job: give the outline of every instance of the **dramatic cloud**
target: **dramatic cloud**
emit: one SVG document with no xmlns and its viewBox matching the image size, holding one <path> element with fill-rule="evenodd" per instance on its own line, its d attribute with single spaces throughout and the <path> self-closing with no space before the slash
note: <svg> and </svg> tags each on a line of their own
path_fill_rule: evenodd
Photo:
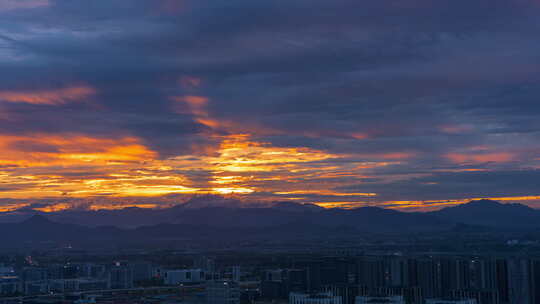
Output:
<svg viewBox="0 0 540 304">
<path fill-rule="evenodd" d="M 99 205 L 119 207 L 124 196 L 126 206 L 133 205 L 133 197 L 154 196 L 148 206 L 171 203 L 170 195 L 216 194 L 237 195 L 247 200 L 287 200 L 313 202 L 326 207 L 376 205 L 394 208 L 431 208 L 479 197 L 495 197 L 532 203 L 540 193 L 533 182 L 504 182 L 534 176 L 540 168 L 540 41 L 539 2 L 526 0 L 389 1 L 318 0 L 209 2 L 190 0 L 120 0 L 100 1 L 72 0 L 0 0 L 0 196 L 7 211 L 17 207 L 9 198 L 60 200 L 57 208 L 71 208 L 70 199 L 108 199 L 116 203 Z"/>
<path fill-rule="evenodd" d="M 79 101 L 94 95 L 96 94 L 95 89 L 88 87 L 68 87 L 70 88 L 65 88 L 52 90 L 28 92 L 16 91 L 0 91 L 0 101 L 16 103 L 42 104 L 43 105 L 58 105 L 73 101 Z"/>
</svg>

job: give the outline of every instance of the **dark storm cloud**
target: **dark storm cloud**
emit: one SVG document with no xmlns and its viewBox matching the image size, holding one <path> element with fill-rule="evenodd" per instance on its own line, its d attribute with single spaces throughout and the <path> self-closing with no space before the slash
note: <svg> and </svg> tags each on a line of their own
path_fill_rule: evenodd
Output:
<svg viewBox="0 0 540 304">
<path fill-rule="evenodd" d="M 482 190 L 450 180 L 449 176 L 432 171 L 476 168 L 505 171 L 474 175 L 456 174 L 461 177 L 493 178 L 493 174 L 510 174 L 508 169 L 529 169 L 538 167 L 540 96 L 540 45 L 538 41 L 540 3 L 532 0 L 485 0 L 438 2 L 425 0 L 405 1 L 324 1 L 320 0 L 262 1 L 235 0 L 223 2 L 167 0 L 107 1 L 30 1 L 26 6 L 0 5 L 0 90 L 25 94 L 83 86 L 96 91 L 85 103 L 62 102 L 51 105 L 18 102 L 0 103 L 0 133 L 21 135 L 42 132 L 58 134 L 79 133 L 101 137 L 135 136 L 163 158 L 179 155 L 209 153 L 204 147 L 217 147 L 219 143 L 213 135 L 223 136 L 231 133 L 250 133 L 252 138 L 279 147 L 306 147 L 342 154 L 352 154 L 346 161 L 395 161 L 400 163 L 370 170 L 371 176 L 410 176 L 399 182 L 372 184 L 372 192 L 423 197 L 423 193 L 444 193 L 465 196 L 500 192 L 500 180 L 481 184 Z M 172 100 L 176 96 L 199 96 L 209 100 L 202 114 Z M 22 140 L 17 148 L 44 151 L 55 148 Z M 418 174 L 433 174 L 440 186 L 424 186 Z M 533 189 L 504 184 L 512 194 L 531 193 Z M 182 76 L 201 80 L 194 86 L 181 85 Z M 219 121 L 217 126 L 205 125 L 204 120 Z"/>
</svg>

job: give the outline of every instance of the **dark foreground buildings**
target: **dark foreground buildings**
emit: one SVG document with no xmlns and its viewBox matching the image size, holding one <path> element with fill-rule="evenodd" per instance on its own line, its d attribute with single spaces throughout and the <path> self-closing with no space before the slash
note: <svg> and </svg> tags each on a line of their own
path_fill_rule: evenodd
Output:
<svg viewBox="0 0 540 304">
<path fill-rule="evenodd" d="M 489 257 L 470 257 L 452 256 L 432 257 L 428 256 L 412 257 L 390 256 L 365 256 L 353 258 L 324 258 L 296 262 L 293 269 L 269 270 L 261 283 L 263 297 L 274 298 L 293 292 L 303 291 L 312 292 L 325 291 L 342 297 L 344 304 L 355 304 L 358 296 L 403 296 L 405 302 L 412 304 L 423 304 L 429 299 L 475 299 L 477 304 L 540 304 L 540 259 Z"/>
<path fill-rule="evenodd" d="M 297 255 L 279 254 L 274 256 L 260 255 L 249 256 L 249 260 L 238 258 L 233 252 L 215 259 L 206 257 L 165 256 L 152 262 L 146 262 L 141 257 L 114 263 L 101 263 L 96 260 L 76 263 L 46 263 L 26 265 L 0 265 L 0 303 L 54 303 L 22 300 L 37 297 L 59 297 L 65 300 L 67 296 L 77 295 L 98 296 L 96 303 L 156 303 L 226 304 L 282 303 L 293 302 L 297 304 L 362 304 L 367 303 L 432 304 L 540 304 L 540 258 L 520 257 L 447 255 L 443 256 L 415 255 L 408 256 L 388 255 L 326 256 L 315 254 Z M 18 298 L 14 302 L 4 301 L 11 298 Z M 156 297 L 151 300 L 141 295 Z M 174 299 L 164 300 L 167 295 Z M 148 259 L 156 258 L 149 254 Z M 98 299 L 108 299 L 103 302 Z"/>
</svg>

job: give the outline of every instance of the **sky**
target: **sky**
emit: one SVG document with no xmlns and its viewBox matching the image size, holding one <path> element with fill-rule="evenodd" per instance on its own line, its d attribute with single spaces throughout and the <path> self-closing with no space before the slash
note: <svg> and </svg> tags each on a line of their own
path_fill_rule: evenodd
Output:
<svg viewBox="0 0 540 304">
<path fill-rule="evenodd" d="M 535 205 L 540 202 L 540 0 L 367 0 L 282 0 L 264 1 L 242 0 L 213 1 L 185 0 L 0 0 L 0 212 L 43 201 L 54 210 L 72 202 L 99 202 L 100 206 L 160 206 L 196 195 L 226 195 L 246 201 L 289 201 L 348 208 L 370 205 L 406 210 L 430 210 L 480 197 Z"/>
</svg>

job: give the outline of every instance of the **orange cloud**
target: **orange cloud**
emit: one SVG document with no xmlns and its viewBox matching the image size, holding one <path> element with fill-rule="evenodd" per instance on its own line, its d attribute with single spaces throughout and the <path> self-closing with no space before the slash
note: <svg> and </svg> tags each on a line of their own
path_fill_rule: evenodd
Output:
<svg viewBox="0 0 540 304">
<path fill-rule="evenodd" d="M 53 90 L 29 91 L 28 92 L 22 91 L 0 91 L 0 101 L 15 103 L 24 103 L 40 105 L 61 105 L 69 102 L 78 101 L 88 98 L 96 94 L 96 90 L 94 88 L 86 86 L 74 86 L 76 87 L 71 87 Z"/>
<path fill-rule="evenodd" d="M 444 132 L 444 133 L 453 134 L 458 134 L 468 132 L 472 130 L 473 129 L 471 126 L 465 125 L 442 125 L 444 126 L 440 126 L 440 130 Z"/>
<path fill-rule="evenodd" d="M 335 187 L 341 178 L 362 176 L 359 172 L 351 173 L 348 166 L 356 170 L 362 170 L 355 163 L 329 164 L 325 160 L 337 159 L 342 156 L 308 148 L 286 147 L 274 147 L 269 143 L 254 141 L 249 134 L 237 134 L 215 137 L 222 142 L 207 154 L 178 156 L 166 159 L 158 159 L 156 153 L 145 146 L 136 137 L 98 138 L 74 134 L 54 135 L 42 133 L 25 135 L 0 135 L 0 186 L 8 190 L 0 192 L 0 197 L 13 198 L 74 197 L 134 197 L 161 196 L 169 194 L 218 194 L 255 195 L 260 191 L 269 193 L 288 192 L 291 199 L 298 199 L 298 195 L 294 193 L 300 182 L 303 189 L 314 189 L 321 195 L 342 196 L 346 197 L 372 194 L 358 193 L 342 193 L 330 190 Z M 192 172 L 208 172 L 207 178 L 201 178 Z M 204 104 L 205 100 L 193 99 L 194 104 Z M 320 179 L 336 179 L 332 182 L 326 180 L 322 186 Z"/>
<path fill-rule="evenodd" d="M 207 110 L 207 105 L 209 101 L 208 97 L 200 96 L 193 96 L 189 95 L 187 96 L 177 96 L 170 98 L 175 102 L 182 104 L 179 106 L 175 106 L 174 109 L 177 113 L 184 114 L 190 114 L 194 116 L 194 120 L 201 124 L 211 128 L 217 128 L 221 126 L 226 125 L 227 123 L 218 121 L 210 116 Z"/>
<path fill-rule="evenodd" d="M 389 153 L 383 154 L 382 153 L 381 158 L 386 159 L 407 159 L 415 157 L 416 154 L 411 152 L 396 152 L 392 153 Z"/>
<path fill-rule="evenodd" d="M 369 135 L 366 133 L 352 133 L 350 136 L 355 139 L 359 140 L 363 140 L 369 138 Z"/>
<path fill-rule="evenodd" d="M 179 107 L 175 107 L 175 110 L 179 113 L 186 114 L 190 114 L 204 118 L 208 119 L 208 113 L 206 107 L 209 101 L 208 97 L 200 96 L 178 96 L 170 98 L 174 101 L 178 103 L 182 103 L 184 105 Z"/>
<path fill-rule="evenodd" d="M 178 102 L 185 102 L 191 106 L 196 106 L 198 107 L 206 105 L 208 102 L 208 98 L 201 96 L 178 96 L 180 97 L 175 97 L 172 99 Z"/>
<path fill-rule="evenodd" d="M 500 152 L 498 153 L 490 153 L 474 154 L 454 153 L 450 153 L 445 155 L 445 157 L 454 163 L 458 164 L 469 163 L 476 164 L 492 162 L 493 163 L 503 163 L 513 161 L 515 157 L 515 155 L 511 153 L 507 152 Z"/>
<path fill-rule="evenodd" d="M 156 153 L 143 146 L 137 138 L 131 137 L 126 137 L 117 139 L 99 138 L 77 135 L 67 135 L 63 136 L 44 134 L 33 134 L 24 136 L 6 135 L 0 135 L 0 165 L 37 166 L 66 165 L 94 163 L 107 164 L 107 163 L 141 161 L 146 159 L 155 157 Z"/>
</svg>

